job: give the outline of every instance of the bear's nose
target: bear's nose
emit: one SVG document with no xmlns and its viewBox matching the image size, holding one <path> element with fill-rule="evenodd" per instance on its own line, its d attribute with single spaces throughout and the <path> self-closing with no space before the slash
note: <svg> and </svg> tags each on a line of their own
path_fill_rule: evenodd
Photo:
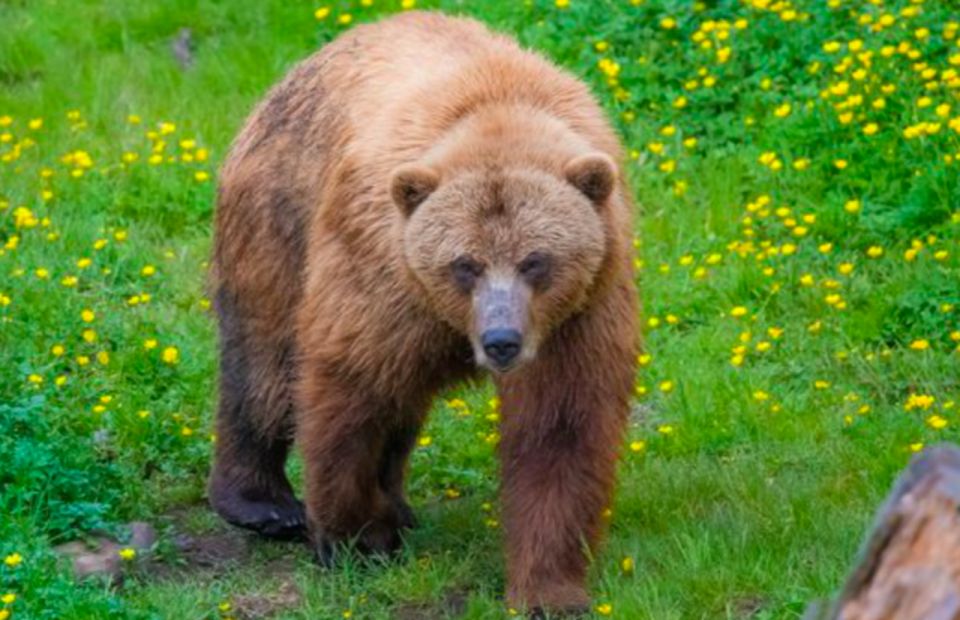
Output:
<svg viewBox="0 0 960 620">
<path fill-rule="evenodd" d="M 521 350 L 522 336 L 516 329 L 490 329 L 482 334 L 481 343 L 486 354 L 499 368 L 505 368 L 514 360 Z"/>
</svg>

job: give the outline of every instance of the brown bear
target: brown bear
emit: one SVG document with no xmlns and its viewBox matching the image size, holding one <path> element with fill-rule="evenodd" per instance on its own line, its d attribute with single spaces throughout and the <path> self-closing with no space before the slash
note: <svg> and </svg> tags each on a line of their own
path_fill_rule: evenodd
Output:
<svg viewBox="0 0 960 620">
<path fill-rule="evenodd" d="M 445 387 L 488 368 L 503 402 L 500 453 L 509 605 L 529 609 L 573 610 L 589 604 L 584 582 L 590 548 L 600 537 L 631 397 L 638 340 L 638 307 L 631 262 L 631 202 L 618 168 L 622 150 L 599 105 L 580 81 L 474 21 L 412 11 L 347 32 L 293 69 L 250 116 L 222 168 L 217 206 L 213 274 L 220 331 L 221 367 L 216 456 L 209 487 L 211 505 L 229 522 L 272 536 L 295 536 L 305 528 L 320 561 L 328 561 L 338 542 L 351 541 L 368 553 L 394 550 L 414 518 L 403 491 L 406 463 L 433 397 Z M 284 473 L 284 463 L 294 437 L 304 457 L 305 512 Z"/>
</svg>

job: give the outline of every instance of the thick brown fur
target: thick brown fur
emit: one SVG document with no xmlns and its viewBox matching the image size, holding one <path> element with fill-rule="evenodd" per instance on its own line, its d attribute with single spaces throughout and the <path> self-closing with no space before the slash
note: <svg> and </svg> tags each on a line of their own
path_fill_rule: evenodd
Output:
<svg viewBox="0 0 960 620">
<path fill-rule="evenodd" d="M 402 490 L 406 462 L 432 398 L 440 389 L 475 373 L 476 313 L 469 299 L 443 279 L 450 252 L 466 247 L 503 267 L 517 262 L 531 249 L 547 247 L 558 259 L 550 280 L 526 289 L 528 346 L 522 366 L 495 376 L 503 411 L 501 454 L 509 604 L 532 609 L 569 610 L 589 604 L 584 584 L 589 551 L 599 540 L 632 389 L 637 341 L 637 304 L 630 259 L 631 205 L 622 180 L 604 172 L 621 159 L 620 147 L 599 106 L 582 83 L 474 21 L 414 12 L 351 30 L 296 67 L 268 96 L 247 122 L 222 169 L 216 221 L 214 273 L 222 352 L 216 460 L 210 483 L 211 504 L 228 520 L 275 536 L 296 535 L 305 517 L 282 470 L 294 433 L 304 456 L 306 517 L 312 542 L 323 556 L 333 543 L 352 539 L 368 551 L 388 551 L 399 545 L 399 531 L 414 522 Z"/>
</svg>

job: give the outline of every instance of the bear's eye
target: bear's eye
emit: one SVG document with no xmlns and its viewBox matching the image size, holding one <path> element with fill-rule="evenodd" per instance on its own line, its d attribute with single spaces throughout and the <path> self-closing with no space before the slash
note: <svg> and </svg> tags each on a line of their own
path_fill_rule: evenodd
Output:
<svg viewBox="0 0 960 620">
<path fill-rule="evenodd" d="M 450 267 L 455 283 L 462 291 L 467 292 L 471 290 L 475 284 L 476 280 L 483 272 L 483 265 L 469 256 L 460 256 L 451 263 Z"/>
<path fill-rule="evenodd" d="M 531 252 L 518 266 L 518 270 L 519 274 L 536 287 L 544 287 L 548 284 L 551 268 L 551 260 L 549 256 L 542 252 Z"/>
</svg>

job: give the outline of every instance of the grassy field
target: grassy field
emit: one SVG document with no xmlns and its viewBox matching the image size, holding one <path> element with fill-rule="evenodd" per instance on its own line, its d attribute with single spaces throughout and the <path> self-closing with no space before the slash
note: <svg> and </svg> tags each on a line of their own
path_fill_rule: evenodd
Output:
<svg viewBox="0 0 960 620">
<path fill-rule="evenodd" d="M 470 14 L 540 50 L 591 84 L 623 136 L 638 204 L 637 260 L 647 344 L 636 383 L 636 405 L 606 543 L 590 577 L 598 618 L 798 618 L 809 600 L 830 594 L 843 581 L 871 515 L 898 470 L 925 444 L 959 438 L 960 310 L 960 14 L 946 0 L 720 0 L 418 1 L 415 6 Z M 0 618 L 506 618 L 496 488 L 497 409 L 489 384 L 466 385 L 438 401 L 413 459 L 410 493 L 422 524 L 395 563 L 367 563 L 349 558 L 325 574 L 312 565 L 305 548 L 247 539 L 228 530 L 205 508 L 203 493 L 211 450 L 216 365 L 214 324 L 204 286 L 218 161 L 253 104 L 292 64 L 352 25 L 410 7 L 395 1 L 346 2 L 171 0 L 0 1 L 0 449 Z M 129 578 L 117 589 L 95 580 L 77 584 L 52 548 L 99 530 L 123 538 L 123 524 L 136 519 L 152 522 L 161 534 L 154 550 L 124 561 Z"/>
</svg>

